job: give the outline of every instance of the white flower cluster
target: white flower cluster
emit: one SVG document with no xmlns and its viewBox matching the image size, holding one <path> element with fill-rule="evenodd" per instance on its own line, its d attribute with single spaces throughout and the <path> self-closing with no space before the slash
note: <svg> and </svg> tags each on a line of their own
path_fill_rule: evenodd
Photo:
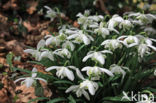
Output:
<svg viewBox="0 0 156 103">
<path fill-rule="evenodd" d="M 65 78 L 71 80 L 69 81 L 74 81 L 76 77 L 74 74 L 75 72 L 77 76 L 81 81 L 82 82 L 77 84 L 79 85 L 73 85 L 66 90 L 66 94 L 72 91 L 76 93 L 77 97 L 84 95 L 86 99 L 90 100 L 89 93 L 94 96 L 99 87 L 97 82 L 96 81 L 100 80 L 102 76 L 103 75 L 107 74 L 108 76 L 112 77 L 119 74 L 122 75 L 122 80 L 123 80 L 128 70 L 129 73 L 130 69 L 128 67 L 122 66 L 118 64 L 111 64 L 108 70 L 108 68 L 104 68 L 105 62 L 108 55 L 113 55 L 114 51 L 117 49 L 123 49 L 121 48 L 125 47 L 128 49 L 133 47 L 137 48 L 139 56 L 143 58 L 145 54 L 149 54 L 153 51 L 152 50 L 156 51 L 156 47 L 153 45 L 153 41 L 156 42 L 156 40 L 154 39 L 145 37 L 141 35 L 124 35 L 120 34 L 120 30 L 127 31 L 128 31 L 135 26 L 136 23 L 140 24 L 149 22 L 150 23 L 156 17 L 150 14 L 142 14 L 138 13 L 130 14 L 128 15 L 132 19 L 124 19 L 120 16 L 118 15 L 114 15 L 108 22 L 104 21 L 104 17 L 100 15 L 96 15 L 92 16 L 88 15 L 91 13 L 89 11 L 85 11 L 84 15 L 80 13 L 76 16 L 78 16 L 78 22 L 82 28 L 80 29 L 74 27 L 68 26 L 62 26 L 58 33 L 59 34 L 55 36 L 51 35 L 47 35 L 43 40 L 40 40 L 37 46 L 37 49 L 26 49 L 25 52 L 32 54 L 35 58 L 35 59 L 39 61 L 43 58 L 48 58 L 52 61 L 55 61 L 55 56 L 57 56 L 65 59 L 62 60 L 70 60 L 74 51 L 77 51 L 77 46 L 82 46 L 81 44 L 89 48 L 89 47 L 93 45 L 91 44 L 98 41 L 97 38 L 98 37 L 103 40 L 97 45 L 100 47 L 104 46 L 103 50 L 97 48 L 94 50 L 89 50 L 87 54 L 86 53 L 81 62 L 85 64 L 86 66 L 82 68 L 76 67 L 70 63 L 68 64 L 71 66 L 65 66 L 67 65 L 61 66 L 52 66 L 46 69 L 47 72 L 52 70 L 56 70 L 56 76 L 60 78 L 60 79 L 64 79 Z M 55 13 L 50 9 L 46 7 L 48 9 L 49 9 L 47 17 L 54 17 Z M 89 60 L 90 59 L 95 62 L 95 66 L 86 65 Z M 109 32 L 113 31 L 113 34 L 119 35 L 118 37 L 112 38 L 108 37 L 111 33 Z M 84 76 L 82 72 L 86 72 L 87 76 Z M 40 79 L 38 78 L 34 78 L 34 76 L 33 75 L 33 79 Z M 131 17 L 135 16 L 135 19 L 132 18 Z M 25 81 L 27 80 L 26 78 Z"/>
</svg>

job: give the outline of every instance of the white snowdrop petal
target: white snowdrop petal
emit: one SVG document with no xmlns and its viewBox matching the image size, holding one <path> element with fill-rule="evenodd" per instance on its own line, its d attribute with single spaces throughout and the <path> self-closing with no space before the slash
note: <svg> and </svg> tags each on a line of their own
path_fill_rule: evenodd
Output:
<svg viewBox="0 0 156 103">
<path fill-rule="evenodd" d="M 65 92 L 66 93 L 68 93 L 74 90 L 79 88 L 79 85 L 72 85 L 74 86 L 70 86 Z"/>
<path fill-rule="evenodd" d="M 73 72 L 67 69 L 65 69 L 65 72 L 68 79 L 72 81 L 74 80 L 74 76 Z"/>
<path fill-rule="evenodd" d="M 60 68 L 57 66 L 51 66 L 53 67 L 45 68 L 47 69 L 44 71 L 49 71 Z"/>
<path fill-rule="evenodd" d="M 93 54 L 88 54 L 90 55 L 85 56 L 82 61 L 85 62 L 85 61 L 93 56 Z"/>
<path fill-rule="evenodd" d="M 37 46 L 37 50 L 38 50 L 42 47 L 44 47 L 46 43 L 45 44 L 45 40 L 41 39 L 38 43 Z"/>
<path fill-rule="evenodd" d="M 87 100 L 90 100 L 89 94 L 84 90 L 82 90 L 82 92 L 84 96 Z"/>
</svg>

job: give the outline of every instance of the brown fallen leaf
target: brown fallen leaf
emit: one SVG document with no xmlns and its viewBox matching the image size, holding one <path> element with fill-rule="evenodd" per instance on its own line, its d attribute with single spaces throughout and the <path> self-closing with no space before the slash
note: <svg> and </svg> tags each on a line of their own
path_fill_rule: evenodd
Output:
<svg viewBox="0 0 156 103">
<path fill-rule="evenodd" d="M 6 42 L 6 49 L 9 50 L 10 50 L 14 53 L 12 54 L 18 55 L 22 55 L 23 53 L 23 48 L 25 48 L 25 47 L 24 43 L 19 42 L 16 40 L 13 40 Z"/>
<path fill-rule="evenodd" d="M 16 94 L 15 93 L 15 85 L 12 80 L 9 79 L 8 75 L 4 75 L 6 76 L 2 76 L 1 82 L 3 85 L 3 87 L 0 91 L 0 103 L 13 103 L 13 99 L 14 101 L 13 97 L 14 98 Z"/>
<path fill-rule="evenodd" d="M 7 90 L 4 88 L 3 87 L 0 91 L 0 103 L 11 103 L 10 98 L 8 95 Z"/>
<path fill-rule="evenodd" d="M 10 0 L 5 4 L 3 5 L 3 9 L 8 10 L 10 8 L 14 9 L 18 9 L 18 7 L 16 3 L 16 0 Z"/>
<path fill-rule="evenodd" d="M 80 26 L 77 21 L 74 21 L 73 26 L 78 28 Z"/>
<path fill-rule="evenodd" d="M 38 1 L 30 0 L 32 1 L 28 1 L 27 3 L 28 7 L 26 11 L 31 15 L 32 14 L 36 11 L 36 7 L 38 6 Z"/>
<path fill-rule="evenodd" d="M 29 32 L 36 29 L 36 27 L 33 27 L 30 22 L 26 21 L 24 21 L 23 24 L 27 29 L 28 31 Z"/>
<path fill-rule="evenodd" d="M 16 100 L 17 103 L 19 102 L 22 103 L 20 102 L 25 103 L 26 103 L 32 99 L 34 99 L 38 97 L 36 96 L 35 95 L 35 88 L 34 87 L 30 87 L 28 88 L 24 85 L 20 85 L 22 86 L 17 86 L 16 89 L 16 91 L 22 91 L 22 93 L 17 94 L 18 98 L 17 102 Z M 53 94 L 52 93 L 48 87 L 47 88 L 47 84 L 41 81 L 40 82 L 44 90 L 44 95 L 45 97 L 49 97 Z M 37 103 L 37 101 L 33 102 L 31 103 Z"/>
</svg>

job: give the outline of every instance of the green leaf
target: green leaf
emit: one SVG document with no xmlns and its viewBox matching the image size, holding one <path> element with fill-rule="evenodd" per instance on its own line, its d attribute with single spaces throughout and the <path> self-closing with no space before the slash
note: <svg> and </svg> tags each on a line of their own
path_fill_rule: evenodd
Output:
<svg viewBox="0 0 156 103">
<path fill-rule="evenodd" d="M 24 69 L 13 67 L 14 72 L 15 71 L 18 70 L 22 72 L 29 73 L 31 73 L 31 71 Z"/>
<path fill-rule="evenodd" d="M 126 103 L 124 102 L 128 100 L 122 100 L 122 97 L 120 96 L 116 96 L 114 97 L 105 97 L 101 100 L 106 101 L 107 101 L 120 102 L 120 103 L 122 102 Z M 103 103 L 105 103 L 104 101 Z"/>
<path fill-rule="evenodd" d="M 70 81 L 64 80 L 61 80 L 53 82 L 55 84 L 72 84 L 70 85 L 74 84 Z"/>
<path fill-rule="evenodd" d="M 50 99 L 46 97 L 37 97 L 39 98 L 32 99 L 29 101 L 27 102 L 30 103 L 41 100 Z"/>
<path fill-rule="evenodd" d="M 39 81 L 36 82 L 35 91 L 35 95 L 40 97 L 44 96 L 44 90 Z"/>
<path fill-rule="evenodd" d="M 12 60 L 13 58 L 13 53 L 8 53 L 6 57 L 6 59 L 7 65 L 8 63 L 11 70 L 12 72 L 13 70 Z"/>
<path fill-rule="evenodd" d="M 3 84 L 1 82 L 0 85 L 0 91 L 3 87 Z"/>
<path fill-rule="evenodd" d="M 82 50 L 85 46 L 85 44 L 82 45 L 82 47 L 81 45 L 77 51 L 78 52 Z"/>
<path fill-rule="evenodd" d="M 49 101 L 46 103 L 59 103 L 63 101 L 64 101 L 68 100 L 62 97 L 58 97 L 60 98 L 56 98 Z"/>
<path fill-rule="evenodd" d="M 71 94 L 68 98 L 70 102 L 68 103 L 76 103 L 76 101 Z"/>
</svg>

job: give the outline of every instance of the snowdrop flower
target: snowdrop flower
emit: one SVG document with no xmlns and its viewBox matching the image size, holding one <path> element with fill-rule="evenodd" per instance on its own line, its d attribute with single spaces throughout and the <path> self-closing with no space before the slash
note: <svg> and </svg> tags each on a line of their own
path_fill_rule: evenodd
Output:
<svg viewBox="0 0 156 103">
<path fill-rule="evenodd" d="M 104 27 L 104 23 L 102 22 L 101 22 L 98 28 L 95 29 L 94 32 L 100 34 L 98 35 L 102 35 L 103 39 L 104 38 L 111 33 L 109 32 L 112 31 L 113 31 L 117 33 L 118 35 L 119 33 L 116 29 L 112 28 L 108 28 Z"/>
<path fill-rule="evenodd" d="M 152 27 L 144 27 L 144 32 L 145 32 L 150 35 L 152 35 L 156 34 L 156 29 L 155 29 Z"/>
<path fill-rule="evenodd" d="M 96 22 L 102 21 L 104 18 L 102 15 L 92 15 L 94 16 L 89 16 L 88 19 L 91 20 L 95 21 Z"/>
<path fill-rule="evenodd" d="M 129 71 L 129 68 L 123 66 L 118 66 L 119 65 L 113 64 L 110 66 L 110 71 L 115 74 L 122 74 L 122 80 L 123 80 L 126 74 L 125 70 L 128 70 Z M 126 69 L 124 70 L 124 69 Z"/>
<path fill-rule="evenodd" d="M 62 49 L 56 49 L 53 53 L 63 58 L 65 57 L 70 58 L 71 56 L 71 54 L 68 49 L 64 48 Z"/>
<path fill-rule="evenodd" d="M 105 53 L 111 53 L 112 55 L 112 52 L 108 50 L 105 50 L 101 51 L 95 52 L 97 51 L 91 51 L 86 54 L 88 55 L 84 57 L 82 61 L 84 62 L 88 60 L 90 58 L 93 60 L 97 61 L 101 64 L 104 64 L 105 63 L 105 59 L 106 57 Z"/>
<path fill-rule="evenodd" d="M 56 75 L 62 79 L 65 77 L 66 77 L 70 80 L 73 81 L 74 79 L 74 73 L 69 69 L 75 70 L 78 77 L 82 79 L 83 81 L 84 78 L 80 71 L 79 70 L 79 69 L 73 66 L 66 66 L 68 67 L 60 66 L 52 66 L 48 68 L 47 67 L 46 71 L 50 71 L 56 69 L 57 70 Z"/>
<path fill-rule="evenodd" d="M 102 73 L 105 73 L 109 75 L 110 76 L 114 76 L 111 71 L 108 70 L 104 68 L 101 68 L 96 66 L 92 67 L 89 66 L 82 68 L 81 72 L 82 71 L 88 71 L 86 72 L 89 77 L 93 77 L 90 79 L 95 80 L 99 80 Z"/>
<path fill-rule="evenodd" d="M 108 49 L 113 51 L 118 48 L 122 48 L 122 45 L 120 41 L 116 39 L 109 39 L 104 41 L 103 41 L 101 45 L 104 45 L 105 48 L 109 48 Z"/>
<path fill-rule="evenodd" d="M 43 58 L 48 58 L 52 61 L 54 61 L 54 56 L 53 52 L 52 52 L 48 50 L 43 50 L 45 51 L 41 52 L 40 58 L 42 59 Z"/>
<path fill-rule="evenodd" d="M 64 48 L 68 49 L 72 51 L 75 49 L 75 45 L 70 41 L 65 41 L 62 46 L 62 48 Z"/>
<path fill-rule="evenodd" d="M 88 89 L 88 90 L 91 95 L 95 95 L 95 93 L 97 90 L 99 88 L 97 83 L 89 80 L 86 80 L 80 83 L 80 88 Z"/>
<path fill-rule="evenodd" d="M 77 29 L 73 29 L 69 28 L 71 29 L 66 29 L 65 32 L 65 34 L 69 34 L 70 35 L 78 33 L 79 30 Z"/>
<path fill-rule="evenodd" d="M 55 46 L 59 46 L 61 42 L 61 41 L 58 36 L 55 36 L 55 37 L 51 35 L 47 35 L 46 37 L 45 35 L 46 41 L 45 43 L 47 46 L 51 44 L 51 45 Z"/>
<path fill-rule="evenodd" d="M 147 14 L 135 13 L 131 13 L 127 16 L 132 17 L 136 17 L 136 18 L 140 23 L 141 21 L 142 26 L 143 24 L 152 23 L 153 20 L 156 19 L 156 16 L 151 14 Z M 135 20 L 134 24 L 136 22 Z M 132 20 L 132 22 L 133 22 L 133 21 Z"/>
<path fill-rule="evenodd" d="M 155 77 L 156 75 L 156 70 L 155 68 L 154 75 Z"/>
<path fill-rule="evenodd" d="M 57 36 L 60 41 L 65 41 L 67 37 L 68 36 L 63 33 L 61 33 Z"/>
<path fill-rule="evenodd" d="M 116 14 L 114 15 L 113 16 L 108 22 L 108 28 L 112 28 L 111 29 L 118 25 L 120 23 L 124 21 L 124 19 L 120 16 Z"/>
<path fill-rule="evenodd" d="M 75 16 L 79 17 L 77 21 L 79 22 L 77 23 L 82 25 L 85 30 L 89 24 L 91 24 L 92 21 L 89 21 L 87 16 L 91 13 L 88 11 L 89 12 L 85 11 L 84 15 L 81 13 L 79 13 Z"/>
<path fill-rule="evenodd" d="M 46 17 L 47 17 L 51 19 L 52 22 L 56 16 L 57 18 L 57 13 L 49 7 L 48 6 L 44 6 L 47 10 L 45 18 Z"/>
<path fill-rule="evenodd" d="M 156 51 L 156 47 L 151 44 L 153 44 L 152 41 L 156 42 L 156 39 L 146 38 L 144 38 L 145 42 L 146 45 L 147 43 L 147 46 L 154 50 L 155 51 Z"/>
<path fill-rule="evenodd" d="M 150 48 L 145 44 L 140 44 L 138 47 L 138 53 L 141 57 L 142 58 L 143 58 L 145 54 L 150 54 Z"/>
<path fill-rule="evenodd" d="M 76 92 L 77 97 L 81 97 L 83 94 L 84 96 L 87 100 L 91 100 L 90 99 L 88 92 L 85 92 L 87 91 L 83 88 L 80 88 L 80 85 L 72 85 L 74 86 L 70 86 L 65 92 L 67 93 L 72 92 L 70 91 Z"/>
<path fill-rule="evenodd" d="M 90 16 L 88 15 L 90 14 L 85 11 L 84 15 L 80 13 L 77 14 L 78 18 L 79 16 L 78 20 L 78 24 L 81 24 L 85 30 L 86 28 L 87 30 L 87 26 L 88 27 L 94 28 L 98 26 L 98 22 L 103 20 L 105 18 L 101 15 L 96 15 Z"/>
<path fill-rule="evenodd" d="M 132 36 L 130 35 L 128 36 L 121 36 L 117 39 L 119 40 L 127 47 L 129 47 L 127 48 L 131 47 L 135 46 L 139 44 L 139 40 L 136 36 Z M 119 39 L 121 39 L 125 39 L 122 41 Z"/>
<path fill-rule="evenodd" d="M 154 40 L 155 43 L 156 41 L 155 39 L 148 38 L 141 35 L 137 35 L 136 35 L 138 39 L 139 37 L 140 44 L 138 46 L 138 53 L 142 59 L 142 56 L 143 58 L 145 54 L 150 54 L 151 49 L 155 51 L 156 51 L 156 47 L 152 45 Z"/>
<path fill-rule="evenodd" d="M 104 27 L 104 24 L 105 23 L 101 22 L 98 28 L 95 29 L 94 32 L 99 34 L 100 36 L 101 34 L 104 39 L 105 37 L 106 36 L 110 34 L 109 29 Z"/>
<path fill-rule="evenodd" d="M 84 34 L 82 30 L 79 30 L 78 32 L 71 35 L 67 37 L 68 40 L 75 39 L 73 42 L 78 43 L 82 43 L 82 42 L 86 45 L 90 44 L 91 41 L 95 41 L 94 40 L 90 35 L 86 34 Z"/>
<path fill-rule="evenodd" d="M 89 80 L 85 80 L 78 85 L 74 85 L 68 88 L 65 92 L 68 93 L 72 91 L 76 92 L 77 97 L 83 96 L 81 95 L 83 94 L 84 95 L 86 99 L 90 100 L 90 98 L 88 92 L 85 91 L 88 90 L 91 95 L 95 95 L 95 93 L 99 87 L 97 83 Z"/>
<path fill-rule="evenodd" d="M 46 45 L 45 40 L 43 40 L 43 39 L 39 41 L 37 45 L 37 50 L 33 49 L 28 49 L 24 50 L 24 52 L 29 53 L 36 58 L 34 59 L 38 61 L 39 61 L 43 58 L 41 58 L 41 53 L 40 49 L 42 49 L 45 45 L 45 43 Z"/>
<path fill-rule="evenodd" d="M 37 72 L 36 74 L 37 70 L 38 69 L 34 68 L 32 70 L 32 76 L 30 77 L 20 78 L 14 81 L 14 83 L 16 83 L 21 80 L 24 80 L 20 83 L 22 84 L 25 83 L 25 84 L 28 89 L 31 85 L 32 87 L 32 83 L 33 84 L 35 80 L 39 80 L 43 81 L 47 83 L 47 81 L 45 79 L 36 77 L 37 76 Z"/>
<path fill-rule="evenodd" d="M 129 30 L 132 26 L 133 28 L 133 24 L 128 20 L 124 20 L 119 24 L 119 28 L 121 28 L 128 29 Z"/>
</svg>

